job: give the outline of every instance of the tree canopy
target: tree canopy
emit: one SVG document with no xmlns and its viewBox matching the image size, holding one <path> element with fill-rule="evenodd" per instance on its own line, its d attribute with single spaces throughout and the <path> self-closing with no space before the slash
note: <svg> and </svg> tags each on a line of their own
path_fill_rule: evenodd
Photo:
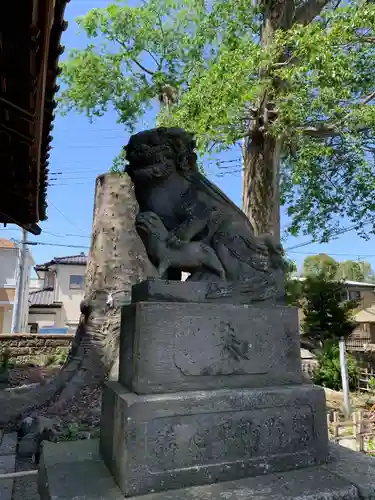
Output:
<svg viewBox="0 0 375 500">
<path fill-rule="evenodd" d="M 303 264 L 303 276 L 309 277 L 312 276 L 312 277 L 322 275 L 326 276 L 332 279 L 336 277 L 339 265 L 337 261 L 328 255 L 323 253 L 315 255 L 306 257 Z"/>
<path fill-rule="evenodd" d="M 303 264 L 302 274 L 306 277 L 315 277 L 322 274 L 331 279 L 342 280 L 347 280 L 363 282 L 375 282 L 375 277 L 370 264 L 365 261 L 359 261 L 347 260 L 340 262 L 326 254 L 323 253 L 306 257 Z"/>
<path fill-rule="evenodd" d="M 340 3 L 321 0 L 287 1 L 281 9 L 278 27 L 268 44 L 261 43 L 264 36 L 264 13 L 269 7 L 267 2 L 248 3 L 243 0 L 215 0 L 207 4 L 202 0 L 192 0 L 189 4 L 176 0 L 151 0 L 134 7 L 111 5 L 103 9 L 94 9 L 79 20 L 79 24 L 91 41 L 85 50 L 73 51 L 63 65 L 61 102 L 64 110 L 75 109 L 92 118 L 103 115 L 111 105 L 116 111 L 119 121 L 132 131 L 138 120 L 157 99 L 169 105 L 162 107 L 158 120 L 160 124 L 181 126 L 197 133 L 199 149 L 203 152 L 229 147 L 248 135 L 255 122 L 262 132 L 282 139 L 281 198 L 292 220 L 290 230 L 293 235 L 302 232 L 326 241 L 336 228 L 338 217 L 346 216 L 356 225 L 359 233 L 366 237 L 366 222 L 375 216 L 374 187 L 375 123 L 374 88 L 375 60 L 375 4 L 356 0 L 341 8 Z M 260 102 L 266 97 L 268 102 L 265 114 L 259 117 Z"/>
<path fill-rule="evenodd" d="M 253 118 L 251 104 L 270 93 L 277 111 L 268 128 L 269 133 L 283 138 L 281 175 L 282 201 L 288 205 L 288 213 L 292 218 L 291 232 L 296 235 L 300 230 L 326 239 L 332 230 L 336 229 L 337 217 L 346 215 L 355 223 L 359 224 L 374 214 L 374 175 L 375 89 L 374 85 L 375 53 L 373 46 L 375 38 L 375 4 L 352 2 L 348 7 L 332 10 L 327 8 L 315 21 L 307 25 L 296 21 L 290 30 L 278 30 L 272 43 L 263 48 L 258 42 L 256 22 L 247 30 L 243 28 L 241 13 L 232 16 L 233 36 L 226 44 L 222 44 L 206 70 L 200 70 L 174 111 L 175 120 L 181 125 L 199 132 L 205 144 L 219 141 L 226 146 L 245 135 Z M 358 227 L 358 231 L 364 235 L 366 230 Z M 229 1 L 235 11 L 236 2 Z M 281 83 L 275 89 L 275 79 Z"/>
<path fill-rule="evenodd" d="M 61 111 L 65 113 L 73 109 L 88 116 L 91 120 L 105 114 L 111 105 L 116 111 L 118 122 L 123 124 L 132 133 L 137 122 L 151 106 L 166 94 L 174 102 L 174 93 L 189 81 L 189 75 L 203 56 L 204 39 L 201 32 L 200 21 L 204 19 L 203 1 L 192 0 L 187 8 L 182 1 L 158 0 L 150 0 L 135 7 L 113 3 L 104 8 L 96 8 L 77 19 L 77 23 L 90 42 L 85 49 L 71 51 L 66 61 L 62 62 L 62 75 L 63 89 L 60 96 Z"/>
</svg>

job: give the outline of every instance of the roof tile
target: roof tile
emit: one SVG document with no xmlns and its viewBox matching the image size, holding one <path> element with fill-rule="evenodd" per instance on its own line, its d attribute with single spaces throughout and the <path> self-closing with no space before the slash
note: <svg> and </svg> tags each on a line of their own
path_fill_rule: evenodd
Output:
<svg viewBox="0 0 375 500">
<path fill-rule="evenodd" d="M 29 292 L 29 305 L 30 307 L 35 306 L 50 306 L 54 304 L 54 290 L 50 288 L 49 288 L 38 290 Z M 59 303 L 55 305 L 58 307 Z"/>
<path fill-rule="evenodd" d="M 86 266 L 88 260 L 87 256 L 83 253 L 77 255 L 61 257 L 55 257 L 50 261 L 43 264 L 37 265 L 35 266 L 35 270 L 38 271 L 47 270 L 50 266 L 55 265 L 81 265 Z"/>
<path fill-rule="evenodd" d="M 8 239 L 0 238 L 0 248 L 16 248 L 16 244 Z"/>
</svg>

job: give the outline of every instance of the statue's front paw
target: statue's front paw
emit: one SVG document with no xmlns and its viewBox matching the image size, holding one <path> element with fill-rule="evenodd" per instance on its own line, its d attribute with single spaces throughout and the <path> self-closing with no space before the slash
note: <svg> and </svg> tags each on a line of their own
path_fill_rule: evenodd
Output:
<svg viewBox="0 0 375 500">
<path fill-rule="evenodd" d="M 135 222 L 136 226 L 140 227 L 146 230 L 151 231 L 156 227 L 156 215 L 151 212 L 144 212 L 138 214 Z"/>
<path fill-rule="evenodd" d="M 168 247 L 176 248 L 180 248 L 182 246 L 183 242 L 176 234 L 173 234 L 169 236 L 166 242 Z"/>
</svg>

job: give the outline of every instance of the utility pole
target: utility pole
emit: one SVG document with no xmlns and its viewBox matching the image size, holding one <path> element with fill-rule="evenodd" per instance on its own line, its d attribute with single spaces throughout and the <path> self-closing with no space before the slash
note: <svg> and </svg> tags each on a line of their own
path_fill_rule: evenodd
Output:
<svg viewBox="0 0 375 500">
<path fill-rule="evenodd" d="M 21 246 L 19 254 L 18 265 L 17 277 L 16 292 L 16 298 L 13 311 L 12 324 L 12 333 L 19 333 L 21 328 L 22 322 L 22 318 L 24 298 L 25 294 L 24 293 L 25 278 L 27 259 L 27 238 L 28 232 L 24 229 L 22 229 L 22 237 Z"/>
<path fill-rule="evenodd" d="M 350 405 L 349 392 L 349 385 L 347 365 L 345 340 L 342 336 L 339 341 L 340 357 L 341 376 L 342 380 L 342 384 L 344 400 L 344 411 L 345 417 L 349 417 L 351 413 Z"/>
</svg>

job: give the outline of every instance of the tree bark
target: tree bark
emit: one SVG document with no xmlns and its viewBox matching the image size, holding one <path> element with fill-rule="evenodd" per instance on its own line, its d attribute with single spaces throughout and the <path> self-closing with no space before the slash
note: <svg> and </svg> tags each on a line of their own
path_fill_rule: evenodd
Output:
<svg viewBox="0 0 375 500">
<path fill-rule="evenodd" d="M 251 130 L 245 144 L 243 155 L 243 209 L 249 218 L 257 235 L 268 233 L 273 235 L 276 241 L 280 242 L 280 198 L 279 181 L 282 141 L 268 133 L 270 122 L 268 118 L 268 110 L 275 96 L 264 94 L 258 105 L 257 117 L 252 120 Z M 294 0 L 283 0 L 279 2 L 269 0 L 264 3 L 263 22 L 261 37 L 261 47 L 266 48 L 273 40 L 275 32 L 278 28 L 286 29 L 290 28 L 293 22 L 295 9 Z M 274 82 L 273 94 L 277 91 L 280 82 Z"/>
<path fill-rule="evenodd" d="M 245 141 L 243 156 L 243 209 L 249 218 L 256 235 L 266 234 L 264 233 L 272 234 L 278 243 L 280 240 L 280 201 L 279 178 L 280 159 L 281 149 L 281 141 L 272 137 L 266 137 L 262 134 L 257 139 L 253 138 Z"/>
<path fill-rule="evenodd" d="M 268 233 L 273 235 L 276 241 L 280 242 L 280 193 L 279 186 L 281 153 L 282 149 L 282 140 L 274 137 L 268 133 L 269 120 L 267 115 L 270 103 L 272 105 L 275 94 L 282 83 L 274 81 L 270 95 L 264 94 L 258 105 L 257 119 L 252 121 L 252 125 L 244 152 L 243 203 L 243 208 L 253 225 L 256 234 Z M 295 13 L 295 0 L 264 0 L 263 5 L 263 22 L 261 34 L 261 46 L 265 48 L 272 43 L 276 29 L 289 29 L 293 24 Z"/>
<path fill-rule="evenodd" d="M 118 347 L 120 328 L 120 312 L 122 304 L 129 303 L 132 285 L 150 276 L 155 276 L 155 271 L 150 264 L 141 241 L 136 232 L 134 224 L 135 216 L 138 209 L 135 199 L 133 186 L 127 175 L 106 174 L 98 177 L 96 183 L 92 237 L 88 265 L 86 270 L 85 297 L 81 309 L 83 313 L 72 346 L 68 361 L 53 381 L 23 394 L 12 391 L 0 394 L 0 424 L 5 424 L 38 408 L 48 406 L 48 412 L 56 413 L 86 386 L 96 387 L 109 375 L 115 379 L 117 375 Z"/>
<path fill-rule="evenodd" d="M 278 90 L 286 82 L 274 81 L 272 95 L 264 95 L 258 104 L 257 120 L 252 120 L 252 127 L 245 142 L 243 149 L 243 194 L 242 199 L 243 209 L 253 225 L 256 234 L 271 233 L 276 241 L 280 242 L 280 165 L 282 149 L 282 139 L 273 137 L 267 134 L 267 107 L 272 101 Z M 294 23 L 309 24 L 318 15 L 328 2 L 328 0 L 307 0 L 296 8 L 295 0 L 263 0 L 263 22 L 261 36 L 261 46 L 265 48 L 272 43 L 276 29 L 289 30 Z"/>
</svg>

